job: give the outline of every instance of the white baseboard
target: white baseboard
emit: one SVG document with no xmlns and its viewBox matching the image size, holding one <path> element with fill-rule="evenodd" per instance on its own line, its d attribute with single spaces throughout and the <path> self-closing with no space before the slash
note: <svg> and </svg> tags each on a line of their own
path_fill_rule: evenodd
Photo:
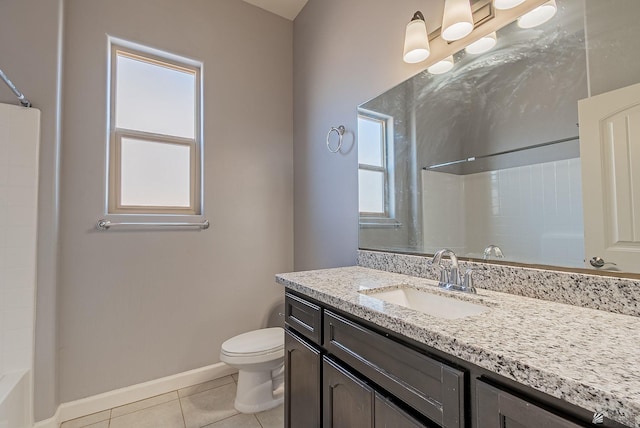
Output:
<svg viewBox="0 0 640 428">
<path fill-rule="evenodd" d="M 222 362 L 158 379 L 122 388 L 71 402 L 61 404 L 52 418 L 35 423 L 33 428 L 58 428 L 62 422 L 148 398 L 229 375 L 238 372 L 234 368 Z"/>
</svg>

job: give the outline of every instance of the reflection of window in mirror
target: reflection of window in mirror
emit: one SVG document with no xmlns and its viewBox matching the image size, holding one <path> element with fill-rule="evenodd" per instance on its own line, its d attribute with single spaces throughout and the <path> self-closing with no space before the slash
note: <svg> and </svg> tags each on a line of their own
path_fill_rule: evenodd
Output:
<svg viewBox="0 0 640 428">
<path fill-rule="evenodd" d="M 393 166 L 392 155 L 392 138 L 389 134 L 392 121 L 390 117 L 372 113 L 358 113 L 358 151 L 359 173 L 359 210 L 361 223 L 376 224 L 384 225 L 394 218 L 392 197 L 393 179 L 389 169 Z"/>
</svg>

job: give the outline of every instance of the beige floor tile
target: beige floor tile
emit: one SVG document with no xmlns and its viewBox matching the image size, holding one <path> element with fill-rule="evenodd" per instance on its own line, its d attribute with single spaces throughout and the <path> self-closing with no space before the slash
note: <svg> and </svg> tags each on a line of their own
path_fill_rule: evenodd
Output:
<svg viewBox="0 0 640 428">
<path fill-rule="evenodd" d="M 220 387 L 199 393 L 180 399 L 187 428 L 199 428 L 230 417 L 238 413 L 233 406 L 236 392 L 236 384 L 232 383 Z"/>
<path fill-rule="evenodd" d="M 285 406 L 281 405 L 273 409 L 263 412 L 257 413 L 256 416 L 260 423 L 263 428 L 284 428 L 284 407 Z"/>
<path fill-rule="evenodd" d="M 83 428 L 109 428 L 110 421 L 108 420 L 104 420 L 106 421 L 99 422 L 95 424 L 88 425 L 85 427 Z"/>
<path fill-rule="evenodd" d="M 260 424 L 254 415 L 250 414 L 238 414 L 238 415 L 225 419 L 209 425 L 202 428 L 261 428 Z"/>
<path fill-rule="evenodd" d="M 231 376 L 224 376 L 224 377 L 216 379 L 196 385 L 188 387 L 178 390 L 178 393 L 181 398 L 201 392 L 219 387 L 228 384 L 235 382 Z"/>
<path fill-rule="evenodd" d="M 237 384 L 238 378 L 238 373 L 234 373 L 236 374 L 232 374 L 233 381 L 234 380 Z"/>
<path fill-rule="evenodd" d="M 107 410 L 100 412 L 96 413 L 85 416 L 62 423 L 61 428 L 77 428 L 86 427 L 93 424 L 107 420 L 108 421 L 111 415 L 111 410 Z"/>
<path fill-rule="evenodd" d="M 113 418 L 138 411 L 147 408 L 178 399 L 177 391 L 172 392 L 156 396 L 143 400 L 138 401 L 131 403 L 118 407 L 112 409 L 111 417 Z"/>
<path fill-rule="evenodd" d="M 117 417 L 111 419 L 109 428 L 185 428 L 184 421 L 179 400 L 176 400 L 161 404 Z"/>
</svg>

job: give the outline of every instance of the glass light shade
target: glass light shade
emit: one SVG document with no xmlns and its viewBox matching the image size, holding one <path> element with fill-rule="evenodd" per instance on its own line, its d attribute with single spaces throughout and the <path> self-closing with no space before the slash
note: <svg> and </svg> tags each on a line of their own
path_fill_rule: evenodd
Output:
<svg viewBox="0 0 640 428">
<path fill-rule="evenodd" d="M 495 9 L 501 10 L 505 10 L 513 8 L 523 3 L 526 0 L 494 0 L 494 5 Z"/>
<path fill-rule="evenodd" d="M 445 0 L 442 28 L 442 38 L 447 41 L 453 41 L 461 39 L 471 33 L 474 27 L 470 1 L 468 0 Z"/>
<path fill-rule="evenodd" d="M 496 45 L 497 41 L 497 36 L 495 31 L 489 34 L 470 44 L 465 48 L 466 52 L 470 54 L 480 54 L 488 51 L 492 49 Z"/>
<path fill-rule="evenodd" d="M 445 73 L 449 71 L 453 68 L 454 64 L 454 60 L 452 55 L 432 65 L 427 69 L 429 73 L 434 74 L 441 74 Z"/>
<path fill-rule="evenodd" d="M 526 29 L 535 27 L 541 25 L 551 19 L 555 14 L 557 10 L 556 1 L 554 0 L 549 0 L 549 1 L 536 8 L 529 12 L 523 15 L 518 18 L 518 26 Z"/>
<path fill-rule="evenodd" d="M 406 63 L 417 63 L 426 60 L 430 54 L 430 50 L 428 36 L 425 22 L 420 19 L 415 19 L 408 23 L 406 29 L 403 58 Z"/>
</svg>

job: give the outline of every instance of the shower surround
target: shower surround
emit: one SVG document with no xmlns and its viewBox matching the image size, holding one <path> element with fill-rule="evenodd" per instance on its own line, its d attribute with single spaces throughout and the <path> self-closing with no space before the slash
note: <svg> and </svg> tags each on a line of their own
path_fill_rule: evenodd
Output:
<svg viewBox="0 0 640 428">
<path fill-rule="evenodd" d="M 4 104 L 0 104 L 0 427 L 4 426 L 20 428 L 33 426 L 33 382 L 32 378 L 34 345 L 37 219 L 38 158 L 40 134 L 40 110 Z"/>
</svg>

